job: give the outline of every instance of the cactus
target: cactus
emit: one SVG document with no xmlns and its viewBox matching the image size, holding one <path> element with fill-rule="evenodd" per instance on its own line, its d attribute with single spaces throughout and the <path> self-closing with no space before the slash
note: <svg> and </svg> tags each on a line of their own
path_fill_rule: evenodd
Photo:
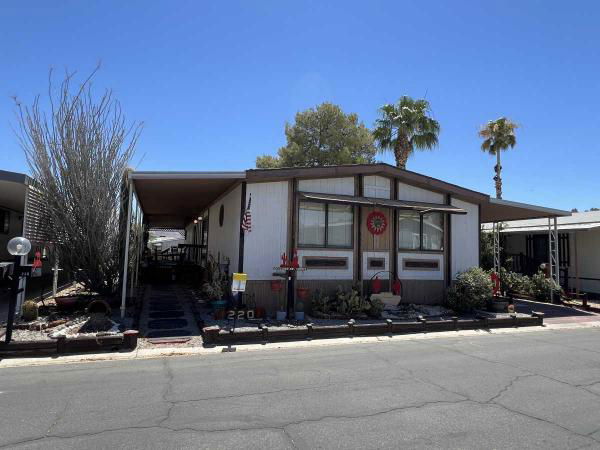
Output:
<svg viewBox="0 0 600 450">
<path fill-rule="evenodd" d="M 23 302 L 22 311 L 22 317 L 24 321 L 32 321 L 38 319 L 38 307 L 37 302 L 30 300 Z"/>
</svg>

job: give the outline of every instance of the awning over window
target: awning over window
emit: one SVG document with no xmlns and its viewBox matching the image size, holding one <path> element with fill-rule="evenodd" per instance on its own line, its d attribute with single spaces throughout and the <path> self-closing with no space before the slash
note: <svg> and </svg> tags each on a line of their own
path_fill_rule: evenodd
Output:
<svg viewBox="0 0 600 450">
<path fill-rule="evenodd" d="M 325 202 L 343 204 L 348 204 L 366 206 L 373 206 L 386 207 L 398 209 L 415 211 L 420 213 L 435 212 L 441 212 L 453 214 L 466 214 L 467 211 L 451 205 L 410 201 L 400 200 L 395 200 L 367 197 L 359 197 L 344 195 L 299 192 L 299 197 L 302 199 Z"/>
</svg>

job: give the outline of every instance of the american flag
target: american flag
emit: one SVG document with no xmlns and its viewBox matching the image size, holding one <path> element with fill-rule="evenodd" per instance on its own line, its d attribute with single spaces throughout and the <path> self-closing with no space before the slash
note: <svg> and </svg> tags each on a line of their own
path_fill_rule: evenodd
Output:
<svg viewBox="0 0 600 450">
<path fill-rule="evenodd" d="M 249 232 L 251 232 L 252 225 L 251 208 L 251 194 L 250 194 L 247 207 L 244 212 L 244 213 L 241 225 L 242 230 Z"/>
</svg>

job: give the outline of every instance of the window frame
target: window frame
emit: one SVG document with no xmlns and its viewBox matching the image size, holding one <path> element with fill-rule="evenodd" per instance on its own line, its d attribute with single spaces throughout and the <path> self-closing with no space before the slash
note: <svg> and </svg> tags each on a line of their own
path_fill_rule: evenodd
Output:
<svg viewBox="0 0 600 450">
<path fill-rule="evenodd" d="M 346 205 L 341 203 L 321 201 L 305 200 L 298 200 L 296 215 L 297 219 L 297 226 L 296 235 L 298 248 L 307 249 L 333 249 L 350 250 L 354 249 L 354 237 L 355 215 L 355 210 L 354 205 Z M 304 244 L 300 243 L 300 209 L 302 203 L 306 203 L 323 204 L 325 207 L 325 214 L 324 245 L 308 244 Z M 329 205 L 333 205 L 350 206 L 351 210 L 352 220 L 350 238 L 350 245 L 346 246 L 332 245 L 329 244 Z"/>
<path fill-rule="evenodd" d="M 432 253 L 436 254 L 440 254 L 444 253 L 446 245 L 446 238 L 447 230 L 446 225 L 447 217 L 447 213 L 442 212 L 438 211 L 429 211 L 431 212 L 421 213 L 419 211 L 419 248 L 417 249 L 405 248 L 401 247 L 400 236 L 400 229 L 399 222 L 397 228 L 398 251 L 407 252 Z M 431 214 L 436 213 L 441 215 L 442 219 L 442 228 L 443 232 L 442 241 L 442 249 L 437 250 L 431 249 L 424 249 L 423 244 L 424 214 Z M 398 216 L 398 223 L 400 218 Z"/>
</svg>

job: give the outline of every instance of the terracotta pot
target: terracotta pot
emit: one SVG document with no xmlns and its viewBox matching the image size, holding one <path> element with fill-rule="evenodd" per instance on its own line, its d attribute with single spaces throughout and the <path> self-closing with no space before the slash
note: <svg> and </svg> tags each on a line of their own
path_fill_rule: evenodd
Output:
<svg viewBox="0 0 600 450">
<path fill-rule="evenodd" d="M 261 307 L 258 307 L 254 308 L 254 313 L 255 318 L 264 318 L 266 314 L 265 308 Z"/>
<path fill-rule="evenodd" d="M 215 309 L 214 312 L 213 316 L 215 320 L 224 320 L 226 316 L 226 310 L 223 308 L 218 308 L 220 309 Z"/>
<path fill-rule="evenodd" d="M 298 298 L 303 300 L 308 298 L 310 291 L 310 289 L 308 288 L 298 288 L 297 287 L 296 292 Z"/>
</svg>

